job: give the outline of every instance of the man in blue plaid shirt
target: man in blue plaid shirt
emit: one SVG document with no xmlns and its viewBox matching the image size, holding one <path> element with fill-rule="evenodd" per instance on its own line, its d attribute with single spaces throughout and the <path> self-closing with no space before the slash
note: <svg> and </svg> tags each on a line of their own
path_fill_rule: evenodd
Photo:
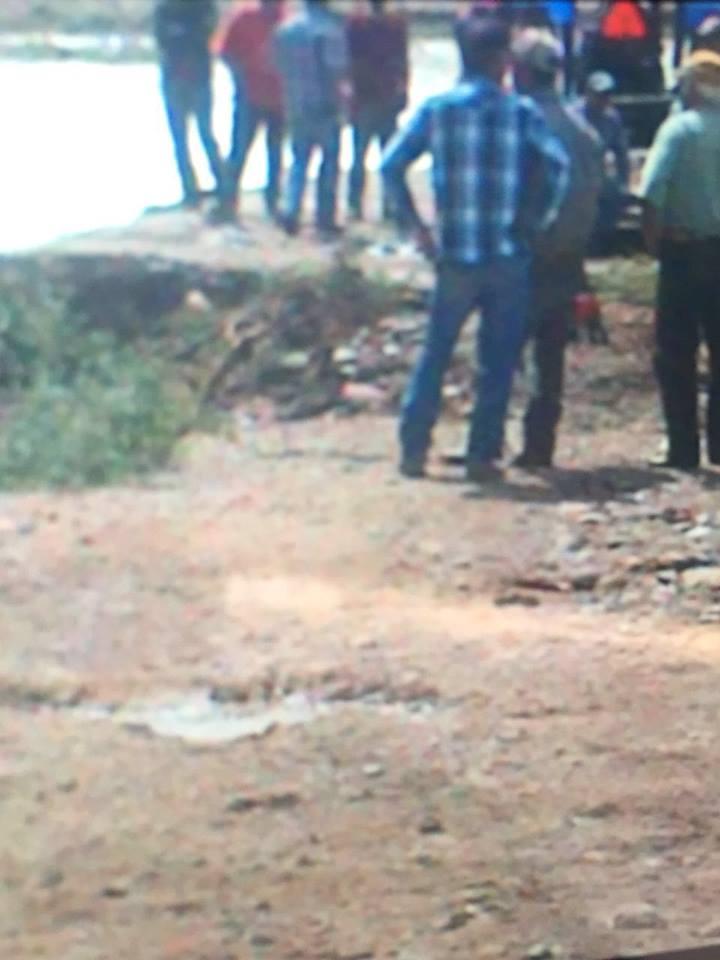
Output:
<svg viewBox="0 0 720 960">
<path fill-rule="evenodd" d="M 425 345 L 403 401 L 400 431 L 403 475 L 422 478 L 433 429 L 440 411 L 443 380 L 464 322 L 477 307 L 483 311 L 478 338 L 478 381 L 467 452 L 467 475 L 472 482 L 493 476 L 503 448 L 504 426 L 513 378 L 526 337 L 528 318 L 530 243 L 555 220 L 567 190 L 569 158 L 532 101 L 503 91 L 502 80 L 509 63 L 510 35 L 507 27 L 495 19 L 468 17 L 457 29 L 464 75 L 452 91 L 430 99 L 388 146 L 381 164 L 387 187 L 397 198 L 400 216 L 415 227 L 418 243 L 437 263 L 437 281 Z M 405 179 L 408 167 L 426 151 L 432 154 L 437 227 L 437 237 L 419 216 Z"/>
</svg>

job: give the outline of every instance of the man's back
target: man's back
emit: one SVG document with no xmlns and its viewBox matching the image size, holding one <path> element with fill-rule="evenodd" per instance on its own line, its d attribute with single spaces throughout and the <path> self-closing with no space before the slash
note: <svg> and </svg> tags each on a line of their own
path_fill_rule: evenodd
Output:
<svg viewBox="0 0 720 960">
<path fill-rule="evenodd" d="M 239 71 L 243 76 L 249 101 L 256 106 L 277 111 L 282 109 L 282 90 L 272 51 L 273 34 L 282 20 L 283 9 L 280 4 L 272 4 L 265 8 L 238 3 L 224 22 L 214 45 L 216 51 L 233 71 Z"/>
<path fill-rule="evenodd" d="M 643 178 L 642 192 L 659 209 L 665 226 L 685 229 L 699 236 L 720 237 L 720 128 L 720 107 L 686 110 L 669 118 L 663 125 L 649 154 Z"/>
<path fill-rule="evenodd" d="M 399 109 L 405 105 L 408 67 L 407 47 L 408 43 L 406 20 L 397 14 L 383 13 L 379 15 L 357 14 L 348 20 L 348 38 L 355 105 L 376 107 L 391 102 Z"/>
<path fill-rule="evenodd" d="M 577 114 L 565 105 L 557 94 L 553 91 L 534 98 L 548 125 L 565 149 L 570 162 L 570 178 L 567 192 L 556 221 L 541 239 L 537 252 L 541 257 L 550 257 L 574 252 L 582 253 L 588 242 L 596 217 L 598 200 L 603 179 L 603 145 L 596 131 Z"/>
<path fill-rule="evenodd" d="M 300 14 L 280 26 L 275 33 L 275 62 L 282 77 L 287 108 L 291 120 L 320 120 L 339 116 L 341 106 L 338 85 L 349 67 L 344 23 L 340 17 L 324 9 L 311 10 Z"/>
<path fill-rule="evenodd" d="M 482 78 L 462 83 L 450 92 L 430 99 L 386 156 L 384 166 L 387 172 L 429 149 L 433 158 L 433 174 L 442 256 L 459 262 L 476 263 L 515 255 L 526 245 L 517 228 L 522 217 L 523 183 L 530 165 L 537 161 L 543 197 L 537 208 L 537 221 L 554 218 L 565 190 L 567 178 L 567 158 L 559 142 L 551 134 L 534 104 L 526 98 L 506 93 L 496 84 Z"/>
</svg>

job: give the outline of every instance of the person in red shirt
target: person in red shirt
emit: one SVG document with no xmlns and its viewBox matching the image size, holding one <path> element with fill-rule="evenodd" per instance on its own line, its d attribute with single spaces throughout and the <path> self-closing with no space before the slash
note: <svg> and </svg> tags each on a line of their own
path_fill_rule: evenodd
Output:
<svg viewBox="0 0 720 960">
<path fill-rule="evenodd" d="M 256 0 L 252 3 L 240 0 L 222 23 L 213 47 L 231 71 L 234 82 L 234 113 L 231 151 L 227 161 L 225 198 L 218 211 L 218 220 L 234 220 L 237 213 L 238 197 L 246 159 L 261 123 L 265 126 L 267 153 L 267 183 L 265 191 L 265 204 L 269 216 L 276 217 L 281 175 L 284 114 L 281 81 L 273 62 L 272 43 L 273 33 L 284 16 L 284 0 Z"/>
<path fill-rule="evenodd" d="M 408 38 L 407 23 L 401 15 L 386 11 L 384 0 L 370 0 L 370 11 L 355 14 L 349 18 L 347 27 L 353 97 L 351 113 L 354 155 L 349 187 L 349 205 L 351 213 L 357 220 L 362 218 L 367 152 L 373 140 L 377 137 L 382 149 L 395 133 L 398 115 L 406 107 L 408 79 Z M 384 199 L 383 210 L 385 218 L 391 217 L 388 201 Z"/>
</svg>

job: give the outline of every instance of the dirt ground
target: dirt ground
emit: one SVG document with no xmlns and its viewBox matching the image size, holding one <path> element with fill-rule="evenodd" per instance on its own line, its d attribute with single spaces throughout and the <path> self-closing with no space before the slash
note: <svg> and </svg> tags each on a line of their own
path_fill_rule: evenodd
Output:
<svg viewBox="0 0 720 960">
<path fill-rule="evenodd" d="M 0 501 L 0 885 L 0 956 L 23 960 L 362 960 L 444 960 L 451 957 L 596 957 L 720 940 L 719 774 L 717 724 L 719 590 L 717 473 L 686 477 L 645 469 L 660 439 L 649 367 L 647 310 L 608 306 L 613 346 L 571 350 L 569 400 L 558 471 L 540 477 L 509 470 L 503 483 L 474 489 L 437 462 L 427 482 L 404 482 L 395 473 L 394 420 L 371 413 L 328 416 L 286 426 L 239 417 L 236 438 L 187 440 L 173 469 L 140 485 L 103 491 L 5 496 Z M 462 423 L 445 421 L 436 450 L 461 440 Z"/>
</svg>

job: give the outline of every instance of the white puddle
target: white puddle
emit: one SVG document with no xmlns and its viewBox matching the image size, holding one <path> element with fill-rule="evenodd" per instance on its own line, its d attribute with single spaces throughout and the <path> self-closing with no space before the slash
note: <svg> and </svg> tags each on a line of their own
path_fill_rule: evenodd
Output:
<svg viewBox="0 0 720 960">
<path fill-rule="evenodd" d="M 72 711 L 87 719 L 108 721 L 128 729 L 143 730 L 164 738 L 177 738 L 194 745 L 217 745 L 267 735 L 280 726 L 288 727 L 307 724 L 341 710 L 371 710 L 405 716 L 410 719 L 421 719 L 434 709 L 428 704 L 332 703 L 314 699 L 303 693 L 293 694 L 274 705 L 264 705 L 253 708 L 218 702 L 207 692 L 199 691 L 149 700 L 129 702 L 117 709 L 95 705 L 82 705 Z"/>
</svg>

